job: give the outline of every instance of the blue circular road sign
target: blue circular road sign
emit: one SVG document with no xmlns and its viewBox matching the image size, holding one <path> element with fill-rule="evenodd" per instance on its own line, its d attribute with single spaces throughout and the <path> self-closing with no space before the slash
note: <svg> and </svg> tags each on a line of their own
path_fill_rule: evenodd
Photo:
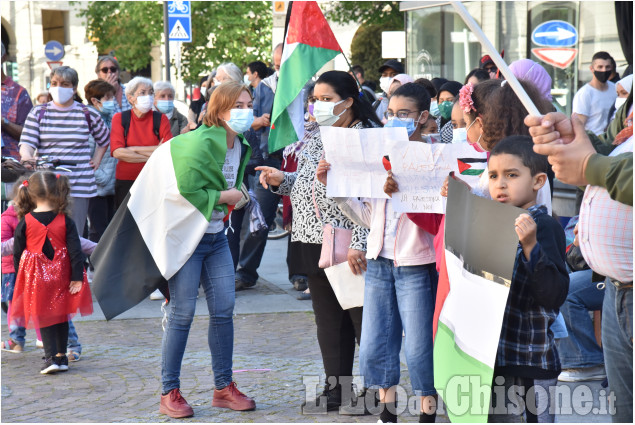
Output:
<svg viewBox="0 0 635 425">
<path fill-rule="evenodd" d="M 46 43 L 44 51 L 47 58 L 51 61 L 57 61 L 61 60 L 64 56 L 65 52 L 64 47 L 60 42 L 52 40 Z"/>
<path fill-rule="evenodd" d="M 567 47 L 575 45 L 578 39 L 578 33 L 575 27 L 568 22 L 557 20 L 545 22 L 537 26 L 532 33 L 532 39 L 533 43 L 541 46 L 552 47 Z"/>
</svg>

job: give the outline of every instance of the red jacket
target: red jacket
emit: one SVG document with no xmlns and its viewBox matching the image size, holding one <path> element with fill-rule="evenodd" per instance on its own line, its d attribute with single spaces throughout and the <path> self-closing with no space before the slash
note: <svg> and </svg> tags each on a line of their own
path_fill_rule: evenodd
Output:
<svg viewBox="0 0 635 425">
<path fill-rule="evenodd" d="M 13 205 L 10 205 L 6 211 L 1 214 L 1 241 L 4 242 L 14 237 L 15 231 L 19 221 Z M 9 255 L 2 257 L 2 274 L 15 273 L 13 261 L 13 255 Z"/>
</svg>

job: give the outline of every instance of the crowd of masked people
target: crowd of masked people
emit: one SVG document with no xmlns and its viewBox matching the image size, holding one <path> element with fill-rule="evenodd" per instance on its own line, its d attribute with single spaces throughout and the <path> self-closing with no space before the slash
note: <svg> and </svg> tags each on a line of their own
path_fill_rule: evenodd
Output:
<svg viewBox="0 0 635 425">
<path fill-rule="evenodd" d="M 396 422 L 396 390 L 401 374 L 399 354 L 403 346 L 413 392 L 420 397 L 420 422 L 435 422 L 438 400 L 433 380 L 432 327 L 438 275 L 443 253 L 443 215 L 395 213 L 390 199 L 333 199 L 326 195 L 328 169 L 319 128 L 323 126 L 354 128 L 404 127 L 413 143 L 469 143 L 476 151 L 488 153 L 488 165 L 473 193 L 527 210 L 515 221 L 519 244 L 494 372 L 506 388 L 523 386 L 522 399 L 538 393 L 533 388 L 542 387 L 552 397 L 536 397 L 537 410 L 489 414 L 491 421 L 555 422 L 553 393 L 548 390 L 560 381 L 602 380 L 615 395 L 615 422 L 632 421 L 632 75 L 618 76 L 614 59 L 605 51 L 594 54 L 590 67 L 593 78 L 574 95 L 572 117 L 565 115 L 551 94 L 552 78 L 542 65 L 529 59 L 516 60 L 508 66 L 543 116 L 530 116 L 489 55 L 461 81 L 410 77 L 401 62 L 389 59 L 380 67 L 379 94 L 372 82 L 365 81 L 363 67 L 324 72 L 304 87 L 306 129 L 303 139 L 273 154 L 268 152 L 268 137 L 282 54 L 282 44 L 273 50 L 273 71 L 260 61 L 248 64 L 245 74 L 235 63 L 223 63 L 200 81 L 200 98 L 192 101 L 186 117 L 174 108 L 175 89 L 169 82 L 137 77 L 122 85 L 119 64 L 113 56 L 99 57 L 95 79 L 84 86 L 84 101 L 78 96 L 78 73 L 66 65 L 53 70 L 46 101 L 33 106 L 26 90 L 2 73 L 2 153 L 21 162 L 28 170 L 14 181 L 15 198 L 2 216 L 3 267 L 2 300 L 15 317 L 9 321 L 10 335 L 1 349 L 21 353 L 25 343 L 24 311 L 10 307 L 16 303 L 14 289 L 24 290 L 20 257 L 35 245 L 30 238 L 47 238 L 30 229 L 55 228 L 56 218 L 42 215 L 50 203 L 68 218 L 65 229 L 67 252 L 90 254 L 153 152 L 163 143 L 186 133 L 219 129 L 228 135 L 224 174 L 233 185 L 240 182 L 229 170 L 239 163 L 231 136 L 242 135 L 250 147 L 241 194 L 229 190 L 218 200 L 231 205 L 247 197 L 252 206 L 234 210 L 222 229 L 200 243 L 231 254 L 235 274 L 231 286 L 232 297 L 217 311 L 210 305 L 210 326 L 224 336 L 211 346 L 216 387 L 213 405 L 238 410 L 255 410 L 255 401 L 238 390 L 230 375 L 234 328 L 225 319 L 233 308 L 233 292 L 255 287 L 269 231 L 281 202 L 284 206 L 284 224 L 291 232 L 287 255 L 289 279 L 301 299 L 311 299 L 326 379 L 323 392 L 303 405 L 304 413 L 323 408 L 345 415 L 379 415 L 380 422 Z M 342 309 L 321 264 L 324 224 L 348 231 L 350 242 L 345 259 L 352 274 L 365 274 L 364 307 Z M 160 412 L 176 418 L 195 414 L 180 392 L 180 365 L 188 336 L 166 337 L 173 349 L 164 347 Z M 81 345 L 71 320 L 64 328 L 42 333 L 46 356 L 42 373 L 53 373 L 81 358 Z M 554 178 L 580 187 L 579 213 L 563 228 L 552 212 Z M 67 177 L 32 177 L 36 155 L 76 161 Z M 355 346 L 358 345 L 363 388 L 351 399 Z M 597 338 L 590 312 L 601 311 L 601 341 Z M 383 189 L 389 196 L 400 190 L 389 172 Z M 171 304 L 181 295 L 170 287 Z M 170 311 L 170 320 L 179 313 L 179 304 Z M 71 290 L 79 287 L 73 271 Z M 226 234 L 222 247 L 215 238 Z M 440 194 L 447 197 L 447 180 Z M 59 194 L 49 199 L 55 185 Z"/>
</svg>

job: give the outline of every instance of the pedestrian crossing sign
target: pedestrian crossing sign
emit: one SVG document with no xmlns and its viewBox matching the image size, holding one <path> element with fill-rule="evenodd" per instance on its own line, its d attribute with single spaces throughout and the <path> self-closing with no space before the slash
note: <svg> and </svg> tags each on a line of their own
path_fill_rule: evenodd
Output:
<svg viewBox="0 0 635 425">
<path fill-rule="evenodd" d="M 189 1 L 175 1 L 168 1 L 168 37 L 170 41 L 192 42 L 191 12 Z"/>
</svg>

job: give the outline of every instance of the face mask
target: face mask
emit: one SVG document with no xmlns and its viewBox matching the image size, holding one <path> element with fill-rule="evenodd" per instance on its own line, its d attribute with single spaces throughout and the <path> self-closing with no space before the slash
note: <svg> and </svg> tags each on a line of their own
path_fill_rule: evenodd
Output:
<svg viewBox="0 0 635 425">
<path fill-rule="evenodd" d="M 413 118 L 408 118 L 404 120 L 401 120 L 395 117 L 391 117 L 388 121 L 383 127 L 403 127 L 407 129 L 408 134 L 409 138 L 414 133 L 416 129 L 416 125 Z"/>
<path fill-rule="evenodd" d="M 615 101 L 615 107 L 617 111 L 625 102 L 626 102 L 627 98 L 621 98 L 617 97 Z"/>
<path fill-rule="evenodd" d="M 103 115 L 108 116 L 112 115 L 115 111 L 115 101 L 113 100 L 108 100 L 110 101 L 105 101 L 101 102 L 102 109 L 101 109 L 100 113 Z"/>
<path fill-rule="evenodd" d="M 599 81 L 602 83 L 605 83 L 609 78 L 612 72 L 612 71 L 608 70 L 610 71 L 594 71 L 593 73 L 598 80 Z"/>
<path fill-rule="evenodd" d="M 389 93 L 389 89 L 394 79 L 394 77 L 381 77 L 380 80 L 380 86 L 381 90 L 387 94 Z"/>
<path fill-rule="evenodd" d="M 170 114 L 174 109 L 174 102 L 171 100 L 158 100 L 156 106 L 158 111 L 159 111 L 165 114 Z"/>
<path fill-rule="evenodd" d="M 452 143 L 463 143 L 467 142 L 467 129 L 465 128 L 456 128 L 458 129 L 453 129 L 453 134 Z"/>
<path fill-rule="evenodd" d="M 332 126 L 346 110 L 345 108 L 340 114 L 336 115 L 333 114 L 334 108 L 337 105 L 345 101 L 343 100 L 336 103 L 321 101 L 316 101 L 314 104 L 313 114 L 316 119 L 317 123 L 321 126 Z"/>
<path fill-rule="evenodd" d="M 430 112 L 433 116 L 438 117 L 440 113 L 437 101 L 431 101 L 430 108 Z"/>
<path fill-rule="evenodd" d="M 206 93 L 206 87 L 201 87 L 200 90 L 201 97 L 204 98 Z"/>
<path fill-rule="evenodd" d="M 147 112 L 150 111 L 153 105 L 154 101 L 154 96 L 152 95 L 147 95 L 143 96 L 139 96 L 136 98 L 136 102 L 135 106 L 142 114 Z"/>
<path fill-rule="evenodd" d="M 251 126 L 254 120 L 253 109 L 231 109 L 230 114 L 230 120 L 226 122 L 230 129 L 239 134 L 241 134 L 248 130 Z"/>
<path fill-rule="evenodd" d="M 57 86 L 59 87 L 51 87 L 49 90 L 54 102 L 58 104 L 64 104 L 74 97 L 74 92 L 73 88 L 67 88 Z"/>
<path fill-rule="evenodd" d="M 439 112 L 444 119 L 448 120 L 451 118 L 451 114 L 453 106 L 453 103 L 449 101 L 445 101 L 441 103 L 438 107 Z"/>
</svg>

